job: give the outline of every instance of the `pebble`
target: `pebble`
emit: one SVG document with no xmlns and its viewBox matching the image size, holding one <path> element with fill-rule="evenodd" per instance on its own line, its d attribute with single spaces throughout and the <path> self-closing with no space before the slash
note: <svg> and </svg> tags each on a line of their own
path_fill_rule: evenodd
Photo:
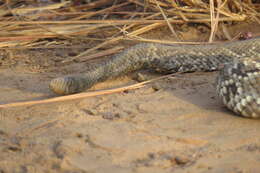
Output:
<svg viewBox="0 0 260 173">
<path fill-rule="evenodd" d="M 84 112 L 88 114 L 93 116 L 98 115 L 98 111 L 93 109 L 83 109 Z"/>
<path fill-rule="evenodd" d="M 139 82 L 143 82 L 147 80 L 147 77 L 144 75 L 140 73 L 137 73 L 135 77 L 134 76 L 134 80 L 135 80 Z"/>
<path fill-rule="evenodd" d="M 179 165 L 183 165 L 188 163 L 189 161 L 190 163 L 190 159 L 188 157 L 184 156 L 176 156 L 175 158 L 175 162 Z"/>
<path fill-rule="evenodd" d="M 155 84 L 152 84 L 152 89 L 155 91 L 160 91 L 158 90 L 162 89 L 161 85 L 157 83 L 153 83 Z"/>
</svg>

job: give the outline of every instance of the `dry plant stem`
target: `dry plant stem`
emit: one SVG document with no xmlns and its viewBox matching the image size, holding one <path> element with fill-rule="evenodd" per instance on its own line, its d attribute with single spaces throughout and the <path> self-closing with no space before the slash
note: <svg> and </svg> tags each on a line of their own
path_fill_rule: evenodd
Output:
<svg viewBox="0 0 260 173">
<path fill-rule="evenodd" d="M 160 1 L 154 0 L 150 0 L 150 3 L 153 4 L 158 4 L 158 5 L 163 7 L 167 7 L 170 6 L 166 3 Z"/>
<path fill-rule="evenodd" d="M 211 36 L 209 40 L 213 41 L 214 36 L 218 30 L 217 25 L 223 21 L 244 21 L 247 19 L 252 20 L 260 24 L 260 20 L 259 5 L 249 0 L 241 2 L 238 0 L 214 0 L 215 5 L 217 1 L 217 6 L 214 7 L 213 0 L 209 2 L 202 0 L 185 0 L 181 1 L 165 0 L 151 0 L 147 1 L 137 0 L 133 0 L 121 1 L 117 4 L 115 0 L 99 0 L 83 5 L 77 5 L 72 3 L 67 6 L 66 3 L 57 3 L 44 6 L 39 10 L 39 7 L 32 7 L 22 6 L 17 6 L 18 2 L 14 1 L 6 1 L 0 8 L 0 25 L 2 29 L 0 33 L 3 37 L 0 37 L 1 42 L 0 46 L 11 47 L 29 44 L 39 42 L 39 39 L 50 38 L 61 38 L 70 39 L 74 36 L 87 36 L 99 32 L 99 29 L 106 30 L 110 30 L 120 26 L 123 30 L 127 33 L 128 29 L 134 26 L 142 26 L 156 23 L 160 26 L 167 24 L 173 34 L 175 32 L 171 24 L 196 23 L 212 24 Z M 94 16 L 101 17 L 109 12 L 111 14 L 130 14 L 124 16 L 127 20 L 94 20 L 89 17 Z M 143 8 L 143 12 L 136 11 L 137 16 L 132 20 L 132 16 L 130 11 L 123 11 L 122 7 L 127 7 L 128 4 L 133 5 L 137 4 L 139 8 Z M 114 41 L 108 42 L 103 45 L 104 47 L 108 43 L 113 43 Z M 101 10 L 95 11 L 94 8 L 100 8 Z M 127 37 L 136 37 L 137 35 L 130 36 L 124 35 Z M 44 13 L 40 10 L 47 10 L 47 13 Z M 13 13 L 13 16 L 7 16 L 5 15 Z M 88 25 L 95 25 L 92 29 Z M 224 37 L 232 38 L 232 36 L 228 37 L 226 33 Z M 126 39 L 122 35 L 119 39 Z M 146 14 L 151 16 L 143 18 Z M 93 11 L 82 12 L 90 9 Z M 41 17 L 45 20 L 38 21 Z M 74 20 L 84 18 L 86 20 Z M 163 17 L 157 16 L 161 13 Z M 27 21 L 21 21 L 25 18 Z M 117 40 L 117 37 L 111 39 Z M 98 46 L 92 50 L 96 50 Z M 150 10 L 147 13 L 146 9 Z M 114 10 L 121 10 L 120 12 Z M 33 12 L 36 14 L 29 14 Z M 211 11 L 212 15 L 208 12 Z"/>
<path fill-rule="evenodd" d="M 108 12 L 115 9 L 129 4 L 131 2 L 124 2 L 126 3 L 122 3 L 111 7 L 100 10 L 90 14 L 88 13 L 84 15 L 74 18 L 72 19 L 75 20 L 79 20 L 85 18 L 89 18 L 95 15 L 103 13 Z"/>
<path fill-rule="evenodd" d="M 224 23 L 222 23 L 220 24 L 222 31 L 223 34 L 229 41 L 233 39 L 232 38 L 229 32 L 227 27 L 226 27 Z"/>
<path fill-rule="evenodd" d="M 83 15 L 89 15 L 92 16 L 98 14 L 96 13 L 101 11 L 89 12 L 59 12 L 53 11 L 53 14 L 40 14 L 42 13 L 38 14 L 35 14 L 35 15 L 43 17 L 43 16 L 46 17 L 53 17 L 57 15 L 60 16 L 73 16 L 78 15 L 80 18 L 82 14 Z M 133 15 L 131 14 L 138 15 L 151 15 L 154 13 L 152 12 L 137 12 L 121 11 L 112 11 L 108 10 L 110 7 L 105 9 L 108 11 L 106 11 L 104 12 L 109 12 L 111 14 L 126 14 Z M 72 20 L 74 20 L 77 18 L 72 18 Z M 122 4 L 118 4 L 118 5 L 122 5 L 123 3 Z M 113 8 L 111 7 L 112 9 L 114 9 L 114 5 Z M 88 17 L 90 16 L 86 16 Z"/>
<path fill-rule="evenodd" d="M 67 4 L 69 3 L 67 2 L 60 2 L 62 3 L 57 3 L 43 6 L 39 7 L 20 8 L 12 9 L 11 12 L 17 15 L 22 15 L 30 12 L 34 12 L 40 10 L 49 10 L 58 9 L 66 5 Z"/>
<path fill-rule="evenodd" d="M 0 21 L 0 24 L 3 25 L 15 24 L 20 25 L 33 25 L 37 24 L 46 25 L 50 24 L 65 25 L 86 24 L 106 24 L 115 25 L 134 24 L 142 24 L 161 23 L 166 23 L 166 21 L 164 20 L 148 20 L 136 19 L 134 20 L 80 20 L 76 21 L 72 20 L 62 21 Z M 233 19 L 229 17 L 221 17 L 220 16 L 219 21 L 244 21 L 246 17 L 245 16 L 241 16 L 241 17 L 234 19 Z M 202 23 L 209 22 L 212 20 L 207 18 L 206 18 L 203 18 L 199 19 L 189 19 L 188 23 L 189 22 L 194 23 Z M 186 23 L 185 21 L 170 18 L 168 19 L 170 23 L 181 24 Z"/>
<path fill-rule="evenodd" d="M 188 18 L 180 11 L 175 12 L 185 21 L 187 22 L 188 20 Z"/>
<path fill-rule="evenodd" d="M 215 18 L 215 13 L 214 0 L 210 0 L 210 10 L 211 26 L 211 31 L 209 39 L 210 44 L 212 42 L 213 42 L 215 35 L 215 33 L 217 29 L 219 15 L 218 11 L 216 16 Z M 219 4 L 219 0 L 218 0 L 218 4 Z"/>
<path fill-rule="evenodd" d="M 106 90 L 91 92 L 82 93 L 65 96 L 61 96 L 53 98 L 41 100 L 35 101 L 16 102 L 12 103 L 4 104 L 0 105 L 0 111 L 1 109 L 2 108 L 7 108 L 23 106 L 29 106 L 33 105 L 50 103 L 67 101 L 72 100 L 81 99 L 89 97 L 99 96 L 100 95 L 104 95 L 121 92 L 127 90 L 131 90 L 140 88 L 144 86 L 144 84 L 142 83 L 137 83 L 139 84 L 132 85 L 125 87 L 118 88 L 114 89 Z"/>
<path fill-rule="evenodd" d="M 163 10 L 160 6 L 157 0 L 155 0 L 156 4 L 160 11 L 165 21 L 166 21 L 169 28 L 172 33 L 177 40 L 179 41 L 179 37 L 178 36 L 173 28 L 173 27 L 169 21 Z"/>
<path fill-rule="evenodd" d="M 207 42 L 188 42 L 186 41 L 182 42 L 176 41 L 162 40 L 152 39 L 148 39 L 137 37 L 134 37 L 130 38 L 125 38 L 122 40 L 133 40 L 143 42 L 155 43 L 166 44 L 185 44 L 183 45 L 192 44 L 194 45 L 199 44 L 210 44 Z"/>
<path fill-rule="evenodd" d="M 33 40 L 41 38 L 51 38 L 55 36 L 52 35 L 36 35 L 32 36 L 24 36 L 10 37 L 0 37 L 0 41 L 14 41 L 18 40 L 22 41 L 29 40 Z"/>
<path fill-rule="evenodd" d="M 0 24 L 8 25 L 11 24 L 24 25 L 28 25 L 43 24 L 41 25 L 54 24 L 70 25 L 81 24 L 107 24 L 114 25 L 133 24 L 142 24 L 161 23 L 165 23 L 165 20 L 150 20 L 137 19 L 133 20 L 75 20 L 57 21 L 0 21 Z M 168 20 L 172 23 L 180 24 L 185 23 L 181 20 L 176 20 L 170 19 Z M 208 22 L 211 20 L 207 19 L 202 19 L 202 21 Z M 231 20 L 227 18 L 226 18 L 222 18 L 222 20 Z M 193 21 L 192 19 L 191 21 Z M 195 21 L 197 21 L 196 19 Z"/>
<path fill-rule="evenodd" d="M 16 50 L 31 49 L 83 49 L 87 47 L 83 46 L 44 46 L 46 45 L 42 46 L 34 46 L 34 44 L 30 45 L 23 46 L 9 47 L 0 47 L 0 50 Z M 110 51 L 110 50 L 111 49 L 107 50 Z"/>
<path fill-rule="evenodd" d="M 89 10 L 94 8 L 103 7 L 105 5 L 111 4 L 115 1 L 113 0 L 99 0 L 92 2 L 85 5 L 82 5 L 74 8 L 77 10 Z"/>
<path fill-rule="evenodd" d="M 142 7 L 147 10 L 148 9 L 152 10 L 153 11 L 158 11 L 158 9 L 154 7 L 155 6 L 150 4 L 148 5 L 147 6 L 148 2 L 146 1 L 143 3 L 142 3 L 137 0 L 130 0 L 130 2 L 132 2 Z"/>
<path fill-rule="evenodd" d="M 258 11 L 256 10 L 258 9 L 254 9 L 254 8 L 250 6 L 245 3 L 242 3 L 243 6 L 245 11 L 250 14 L 251 12 L 251 16 L 259 25 L 260 23 L 260 13 L 258 12 L 259 11 L 260 11 L 260 5 L 259 3 L 259 8 Z"/>
<path fill-rule="evenodd" d="M 48 27 L 43 25 L 37 24 L 35 25 L 47 31 L 48 32 L 52 33 L 53 35 L 54 33 L 54 36 L 67 39 L 72 39 L 72 37 L 68 36 L 70 35 L 60 34 L 53 30 L 49 28 L 46 28 Z"/>
<path fill-rule="evenodd" d="M 200 13 L 204 12 L 205 13 L 206 12 L 207 14 L 208 10 L 194 7 L 192 8 L 184 8 L 188 6 L 182 7 L 178 6 L 175 1 L 171 1 L 173 7 L 177 9 L 178 10 L 180 10 L 186 12 L 192 12 L 192 13 L 196 12 Z"/>
<path fill-rule="evenodd" d="M 97 32 L 98 28 L 103 28 L 109 26 L 106 24 L 100 24 L 96 25 L 95 25 L 88 27 L 88 25 L 84 25 L 77 27 L 68 25 L 63 27 L 59 26 L 52 26 L 51 29 L 53 31 L 46 31 L 49 29 L 45 28 L 45 25 L 41 26 L 37 25 L 38 28 L 34 27 L 28 27 L 27 29 L 19 31 L 15 28 L 5 27 L 5 31 L 0 32 L 3 35 L 8 35 L 9 31 L 11 31 L 15 36 L 4 37 L 0 37 L 1 42 L 1 46 L 0 47 L 2 47 L 6 46 L 10 44 L 15 45 L 15 44 L 20 46 L 21 41 L 36 41 L 37 39 L 44 38 L 51 38 L 55 37 L 68 38 L 72 38 L 72 36 L 76 36 L 86 34 Z M 45 29 L 39 29 L 39 27 L 43 28 Z M 14 34 L 17 33 L 17 35 Z"/>
<path fill-rule="evenodd" d="M 137 89 L 144 87 L 145 85 L 146 84 L 162 79 L 170 77 L 178 74 L 177 72 L 176 74 L 172 75 L 174 74 L 167 75 L 150 80 L 135 84 L 123 87 L 113 89 L 101 90 L 102 91 L 85 92 L 77 94 L 69 95 L 65 96 L 61 96 L 43 100 L 33 101 L 17 102 L 5 104 L 0 104 L 0 110 L 4 108 L 18 107 L 21 106 L 30 106 L 34 105 L 41 104 L 51 103 L 68 101 L 73 100 L 80 99 L 97 96 L 110 94 L 122 92 L 126 90 L 130 90 Z"/>
<path fill-rule="evenodd" d="M 115 48 L 105 50 L 103 51 L 99 51 L 98 53 L 90 55 L 91 56 L 85 56 L 80 59 L 80 62 L 83 62 L 88 60 L 93 59 L 100 57 L 102 57 L 116 53 L 123 49 L 125 47 L 119 46 L 117 47 L 113 47 Z"/>
<path fill-rule="evenodd" d="M 118 36 L 120 37 L 116 37 L 110 40 L 104 42 L 97 46 L 82 53 L 75 57 L 73 57 L 63 61 L 64 62 L 69 62 L 73 60 L 78 58 L 79 57 L 91 52 L 106 45 L 119 40 L 124 38 L 122 37 L 124 36 Z M 159 13 L 156 13 L 152 15 L 145 18 L 146 19 L 148 19 L 159 15 Z M 130 28 L 135 26 L 137 24 L 132 24 L 128 26 L 123 29 L 126 30 Z"/>
<path fill-rule="evenodd" d="M 89 53 L 92 51 L 93 51 L 104 46 L 113 42 L 117 42 L 116 41 L 124 39 L 125 38 L 122 36 L 117 37 L 113 38 L 110 40 L 106 41 L 95 47 L 90 50 L 86 50 L 88 51 L 90 51 L 86 53 Z M 143 33 L 145 31 L 149 31 L 150 29 L 154 29 L 153 24 L 152 25 L 146 26 L 135 31 L 131 33 L 126 34 L 125 36 L 127 37 L 127 35 L 131 37 L 132 36 Z M 123 30 L 121 30 L 122 33 L 126 33 L 126 30 L 131 28 L 137 25 L 135 24 L 130 24 L 132 25 L 124 26 Z M 149 19 L 157 16 L 161 14 L 160 13 L 156 13 L 152 15 L 145 18 L 145 19 Z M 81 55 L 77 55 L 80 57 Z M 82 54 L 86 54 L 85 53 L 81 54 L 84 55 Z M 157 25 L 156 23 L 155 25 Z M 158 26 L 160 26 L 159 24 Z M 76 56 L 75 58 L 77 58 Z"/>
<path fill-rule="evenodd" d="M 188 12 L 193 12 L 189 14 L 191 18 L 192 17 L 193 17 L 197 15 L 197 16 L 202 16 L 201 18 L 203 19 L 204 18 L 205 20 L 205 16 L 203 17 L 204 16 L 202 15 L 206 15 L 201 13 L 205 13 L 207 14 L 209 10 L 210 9 L 204 8 L 206 9 L 196 9 L 196 7 L 188 8 L 179 7 L 176 3 L 172 3 L 173 7 L 181 11 Z M 244 14 L 240 15 L 241 14 L 230 13 L 232 12 L 225 10 L 227 11 L 221 10 L 222 6 L 226 5 L 227 1 L 226 0 L 222 3 L 221 7 L 217 8 L 218 12 L 223 15 L 229 17 L 234 20 L 239 20 L 243 19 L 243 20 L 245 19 L 245 15 Z M 171 9 L 167 11 L 177 14 L 176 13 L 174 9 L 173 9 Z M 186 12 L 185 15 L 188 15 Z M 197 11 L 197 14 L 196 13 Z"/>
<path fill-rule="evenodd" d="M 104 46 L 120 40 L 124 38 L 124 36 L 121 36 L 114 38 L 110 40 L 104 42 L 98 45 L 97 46 L 87 50 L 87 51 L 84 52 L 74 57 L 66 59 L 67 60 L 62 61 L 63 63 L 72 61 L 87 54 L 88 54 L 93 51 Z M 141 34 L 155 28 L 163 24 L 159 23 L 154 23 L 156 24 L 152 24 L 137 30 L 130 33 L 125 36 L 129 36 L 129 37 Z"/>
<path fill-rule="evenodd" d="M 126 26 L 128 25 L 124 25 L 122 30 L 121 28 L 120 31 L 123 33 L 125 33 L 126 30 L 130 29 L 138 24 L 129 24 L 131 25 Z M 149 16 L 144 18 L 143 20 L 151 19 L 160 15 L 160 13 L 157 13 L 153 14 Z"/>
</svg>

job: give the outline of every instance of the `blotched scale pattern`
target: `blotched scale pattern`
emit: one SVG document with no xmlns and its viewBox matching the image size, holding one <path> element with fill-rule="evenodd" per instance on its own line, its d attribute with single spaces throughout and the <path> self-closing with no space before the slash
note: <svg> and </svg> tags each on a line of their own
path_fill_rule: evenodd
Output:
<svg viewBox="0 0 260 173">
<path fill-rule="evenodd" d="M 93 68 L 84 74 L 62 77 L 54 79 L 50 82 L 50 89 L 56 93 L 63 95 L 77 93 L 85 90 L 97 83 L 105 80 L 111 78 L 144 68 L 149 68 L 161 73 L 191 72 L 200 71 L 212 71 L 221 69 L 225 63 L 229 63 L 220 74 L 218 82 L 218 93 L 226 106 L 238 114 L 247 117 L 255 118 L 260 117 L 259 112 L 259 95 L 260 90 L 259 83 L 259 69 L 260 47 L 260 37 L 251 39 L 222 44 L 198 45 L 168 45 L 148 43 L 139 44 L 128 49 L 111 58 L 105 60 L 100 63 L 94 65 Z"/>
<path fill-rule="evenodd" d="M 260 57 L 256 57 L 254 58 L 248 58 L 236 60 L 232 63 L 226 64 L 220 72 L 220 74 L 217 79 L 217 92 L 223 102 L 228 108 L 232 110 L 238 114 L 246 117 L 259 118 L 260 116 Z"/>
</svg>

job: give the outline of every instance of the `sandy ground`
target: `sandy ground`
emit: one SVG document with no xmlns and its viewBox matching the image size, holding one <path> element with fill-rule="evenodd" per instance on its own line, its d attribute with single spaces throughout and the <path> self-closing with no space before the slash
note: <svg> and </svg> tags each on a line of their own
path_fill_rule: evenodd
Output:
<svg viewBox="0 0 260 173">
<path fill-rule="evenodd" d="M 255 173 L 260 172 L 260 121 L 242 118 L 237 116 L 223 107 L 215 93 L 215 79 L 217 72 L 203 73 L 184 74 L 157 81 L 140 89 L 115 94 L 93 97 L 80 100 L 4 109 L 0 109 L 0 173 L 29 173 L 38 172 L 87 173 L 150 173 L 173 172 L 190 173 L 194 172 Z M 54 63 L 60 59 L 60 54 L 53 54 L 45 50 L 38 50 L 29 52 L 17 51 L 4 53 L 13 55 L 0 59 L 0 104 L 18 101 L 35 100 L 56 96 L 48 90 L 48 83 L 54 77 L 70 73 L 84 72 L 86 63 L 77 63 L 66 65 L 58 65 Z M 97 85 L 94 89 L 116 87 L 137 82 L 132 79 L 135 74 L 113 80 Z M 154 73 L 147 76 L 154 77 Z M 146 71 L 141 73 L 147 75 Z M 33 56 L 28 56 L 31 52 Z"/>
</svg>

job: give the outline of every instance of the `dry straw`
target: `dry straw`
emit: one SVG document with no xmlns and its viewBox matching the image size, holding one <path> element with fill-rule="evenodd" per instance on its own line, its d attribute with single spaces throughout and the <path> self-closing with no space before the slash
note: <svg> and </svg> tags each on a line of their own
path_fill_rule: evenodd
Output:
<svg viewBox="0 0 260 173">
<path fill-rule="evenodd" d="M 218 26 L 223 24 L 227 25 L 233 22 L 242 22 L 248 20 L 252 20 L 259 23 L 259 5 L 250 0 L 211 0 L 207 1 L 203 0 L 184 0 L 180 1 L 166 0 L 123 0 L 119 1 L 107 0 L 97 0 L 87 4 L 74 4 L 67 1 L 59 3 L 54 3 L 50 0 L 43 4 L 37 3 L 33 4 L 32 1 L 23 5 L 23 1 L 6 1 L 0 7 L 1 27 L 0 34 L 1 48 L 22 46 L 25 48 L 30 48 L 34 42 L 47 38 L 54 38 L 56 43 L 60 38 L 67 39 L 88 38 L 88 36 L 97 36 L 101 31 L 107 34 L 107 39 L 102 42 L 97 42 L 96 46 L 76 57 L 76 59 L 88 54 L 94 53 L 94 50 L 101 48 L 106 48 L 108 44 L 114 43 L 124 39 L 134 38 L 139 35 L 160 27 L 167 25 L 174 36 L 178 39 L 178 35 L 175 30 L 175 24 L 194 23 L 203 23 L 211 26 L 211 34 L 209 38 L 210 42 L 214 41 L 214 37 L 219 28 Z M 120 32 L 119 35 L 114 33 Z"/>
</svg>

